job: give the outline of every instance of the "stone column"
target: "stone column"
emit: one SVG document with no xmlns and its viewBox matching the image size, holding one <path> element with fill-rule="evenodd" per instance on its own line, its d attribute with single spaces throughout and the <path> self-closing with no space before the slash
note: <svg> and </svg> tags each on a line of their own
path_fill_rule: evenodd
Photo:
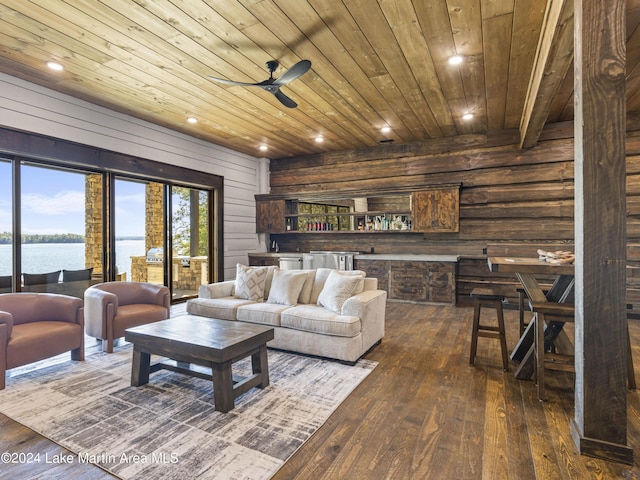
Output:
<svg viewBox="0 0 640 480">
<path fill-rule="evenodd" d="M 93 274 L 102 274 L 103 242 L 102 201 L 103 197 L 102 186 L 102 174 L 88 174 L 85 178 L 85 268 L 94 268 Z"/>
</svg>

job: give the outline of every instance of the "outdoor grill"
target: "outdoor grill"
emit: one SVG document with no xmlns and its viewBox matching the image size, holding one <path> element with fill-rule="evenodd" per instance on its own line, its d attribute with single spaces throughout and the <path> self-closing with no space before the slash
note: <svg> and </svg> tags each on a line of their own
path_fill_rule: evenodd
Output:
<svg viewBox="0 0 640 480">
<path fill-rule="evenodd" d="M 147 253 L 146 258 L 146 262 L 149 263 L 162 263 L 164 255 L 163 254 L 163 248 L 161 247 L 156 247 L 154 248 L 150 248 Z"/>
</svg>

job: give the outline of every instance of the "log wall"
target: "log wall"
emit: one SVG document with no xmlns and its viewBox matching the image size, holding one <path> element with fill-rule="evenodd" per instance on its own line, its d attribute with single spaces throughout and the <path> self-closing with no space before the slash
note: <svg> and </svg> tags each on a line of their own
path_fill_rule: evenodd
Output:
<svg viewBox="0 0 640 480">
<path fill-rule="evenodd" d="M 278 242 L 281 251 L 342 250 L 382 253 L 437 253 L 462 255 L 458 273 L 458 302 L 464 304 L 472 287 L 484 283 L 501 284 L 511 295 L 517 279 L 491 276 L 486 265 L 486 254 L 535 255 L 537 249 L 573 249 L 574 231 L 574 168 L 573 123 L 547 125 L 534 149 L 523 150 L 518 147 L 518 132 L 511 131 L 469 135 L 403 145 L 383 145 L 379 147 L 272 160 L 270 167 L 271 194 L 304 195 L 341 191 L 346 197 L 351 192 L 369 191 L 373 193 L 407 187 L 418 189 L 439 184 L 461 183 L 460 198 L 460 231 L 456 233 L 423 234 L 399 232 L 343 233 L 337 234 L 317 232 L 270 235 Z M 640 253 L 640 208 L 640 128 L 627 133 L 627 228 L 629 276 L 628 302 L 640 305 Z"/>
</svg>

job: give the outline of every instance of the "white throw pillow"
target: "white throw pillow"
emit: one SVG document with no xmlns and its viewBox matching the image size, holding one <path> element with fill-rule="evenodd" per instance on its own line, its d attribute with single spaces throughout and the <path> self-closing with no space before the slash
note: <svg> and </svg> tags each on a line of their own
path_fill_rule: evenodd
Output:
<svg viewBox="0 0 640 480">
<path fill-rule="evenodd" d="M 359 270 L 341 271 L 333 269 L 323 268 L 317 268 L 315 276 L 309 303 L 314 304 L 318 304 L 318 298 L 321 292 L 330 273 L 335 271 L 340 273 L 342 275 L 352 275 L 359 276 L 363 278 L 366 276 L 365 272 Z"/>
<path fill-rule="evenodd" d="M 327 278 L 323 288 L 318 297 L 318 304 L 337 313 L 340 313 L 343 305 L 346 300 L 352 296 L 362 292 L 364 288 L 364 278 L 360 276 L 350 275 L 344 275 L 336 271 L 332 271 Z"/>
<path fill-rule="evenodd" d="M 267 267 L 251 267 L 240 264 L 237 264 L 236 269 L 237 269 L 235 283 L 235 298 L 246 299 L 258 302 L 262 302 L 264 299 L 264 295 L 265 283 L 267 275 Z"/>
<path fill-rule="evenodd" d="M 308 273 L 294 270 L 277 270 L 274 272 L 267 303 L 287 305 L 295 305 L 297 301 L 304 284 Z"/>
<path fill-rule="evenodd" d="M 268 269 L 267 270 L 265 285 L 264 292 L 264 300 L 266 301 L 268 297 L 270 289 L 274 271 L 279 269 L 279 267 L 277 266 L 268 266 L 264 268 Z"/>
<path fill-rule="evenodd" d="M 311 302 L 311 297 L 315 279 L 316 272 L 315 268 L 311 270 L 303 270 L 306 274 L 306 278 L 301 291 L 298 299 L 298 303 L 304 304 L 317 303 L 315 302 Z"/>
</svg>

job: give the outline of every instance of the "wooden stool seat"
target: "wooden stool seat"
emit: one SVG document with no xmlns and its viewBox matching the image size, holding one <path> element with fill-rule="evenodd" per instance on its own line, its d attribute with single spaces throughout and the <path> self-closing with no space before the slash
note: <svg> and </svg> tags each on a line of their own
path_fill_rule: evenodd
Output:
<svg viewBox="0 0 640 480">
<path fill-rule="evenodd" d="M 477 349 L 478 337 L 484 337 L 498 339 L 500 342 L 502 356 L 503 370 L 508 372 L 508 356 L 502 304 L 504 303 L 505 297 L 488 288 L 477 288 L 472 291 L 470 295 L 474 302 L 474 311 L 472 333 L 470 357 L 470 365 L 474 365 Z M 497 313 L 497 325 L 484 325 L 480 323 L 481 310 L 483 306 L 495 308 Z"/>
</svg>

